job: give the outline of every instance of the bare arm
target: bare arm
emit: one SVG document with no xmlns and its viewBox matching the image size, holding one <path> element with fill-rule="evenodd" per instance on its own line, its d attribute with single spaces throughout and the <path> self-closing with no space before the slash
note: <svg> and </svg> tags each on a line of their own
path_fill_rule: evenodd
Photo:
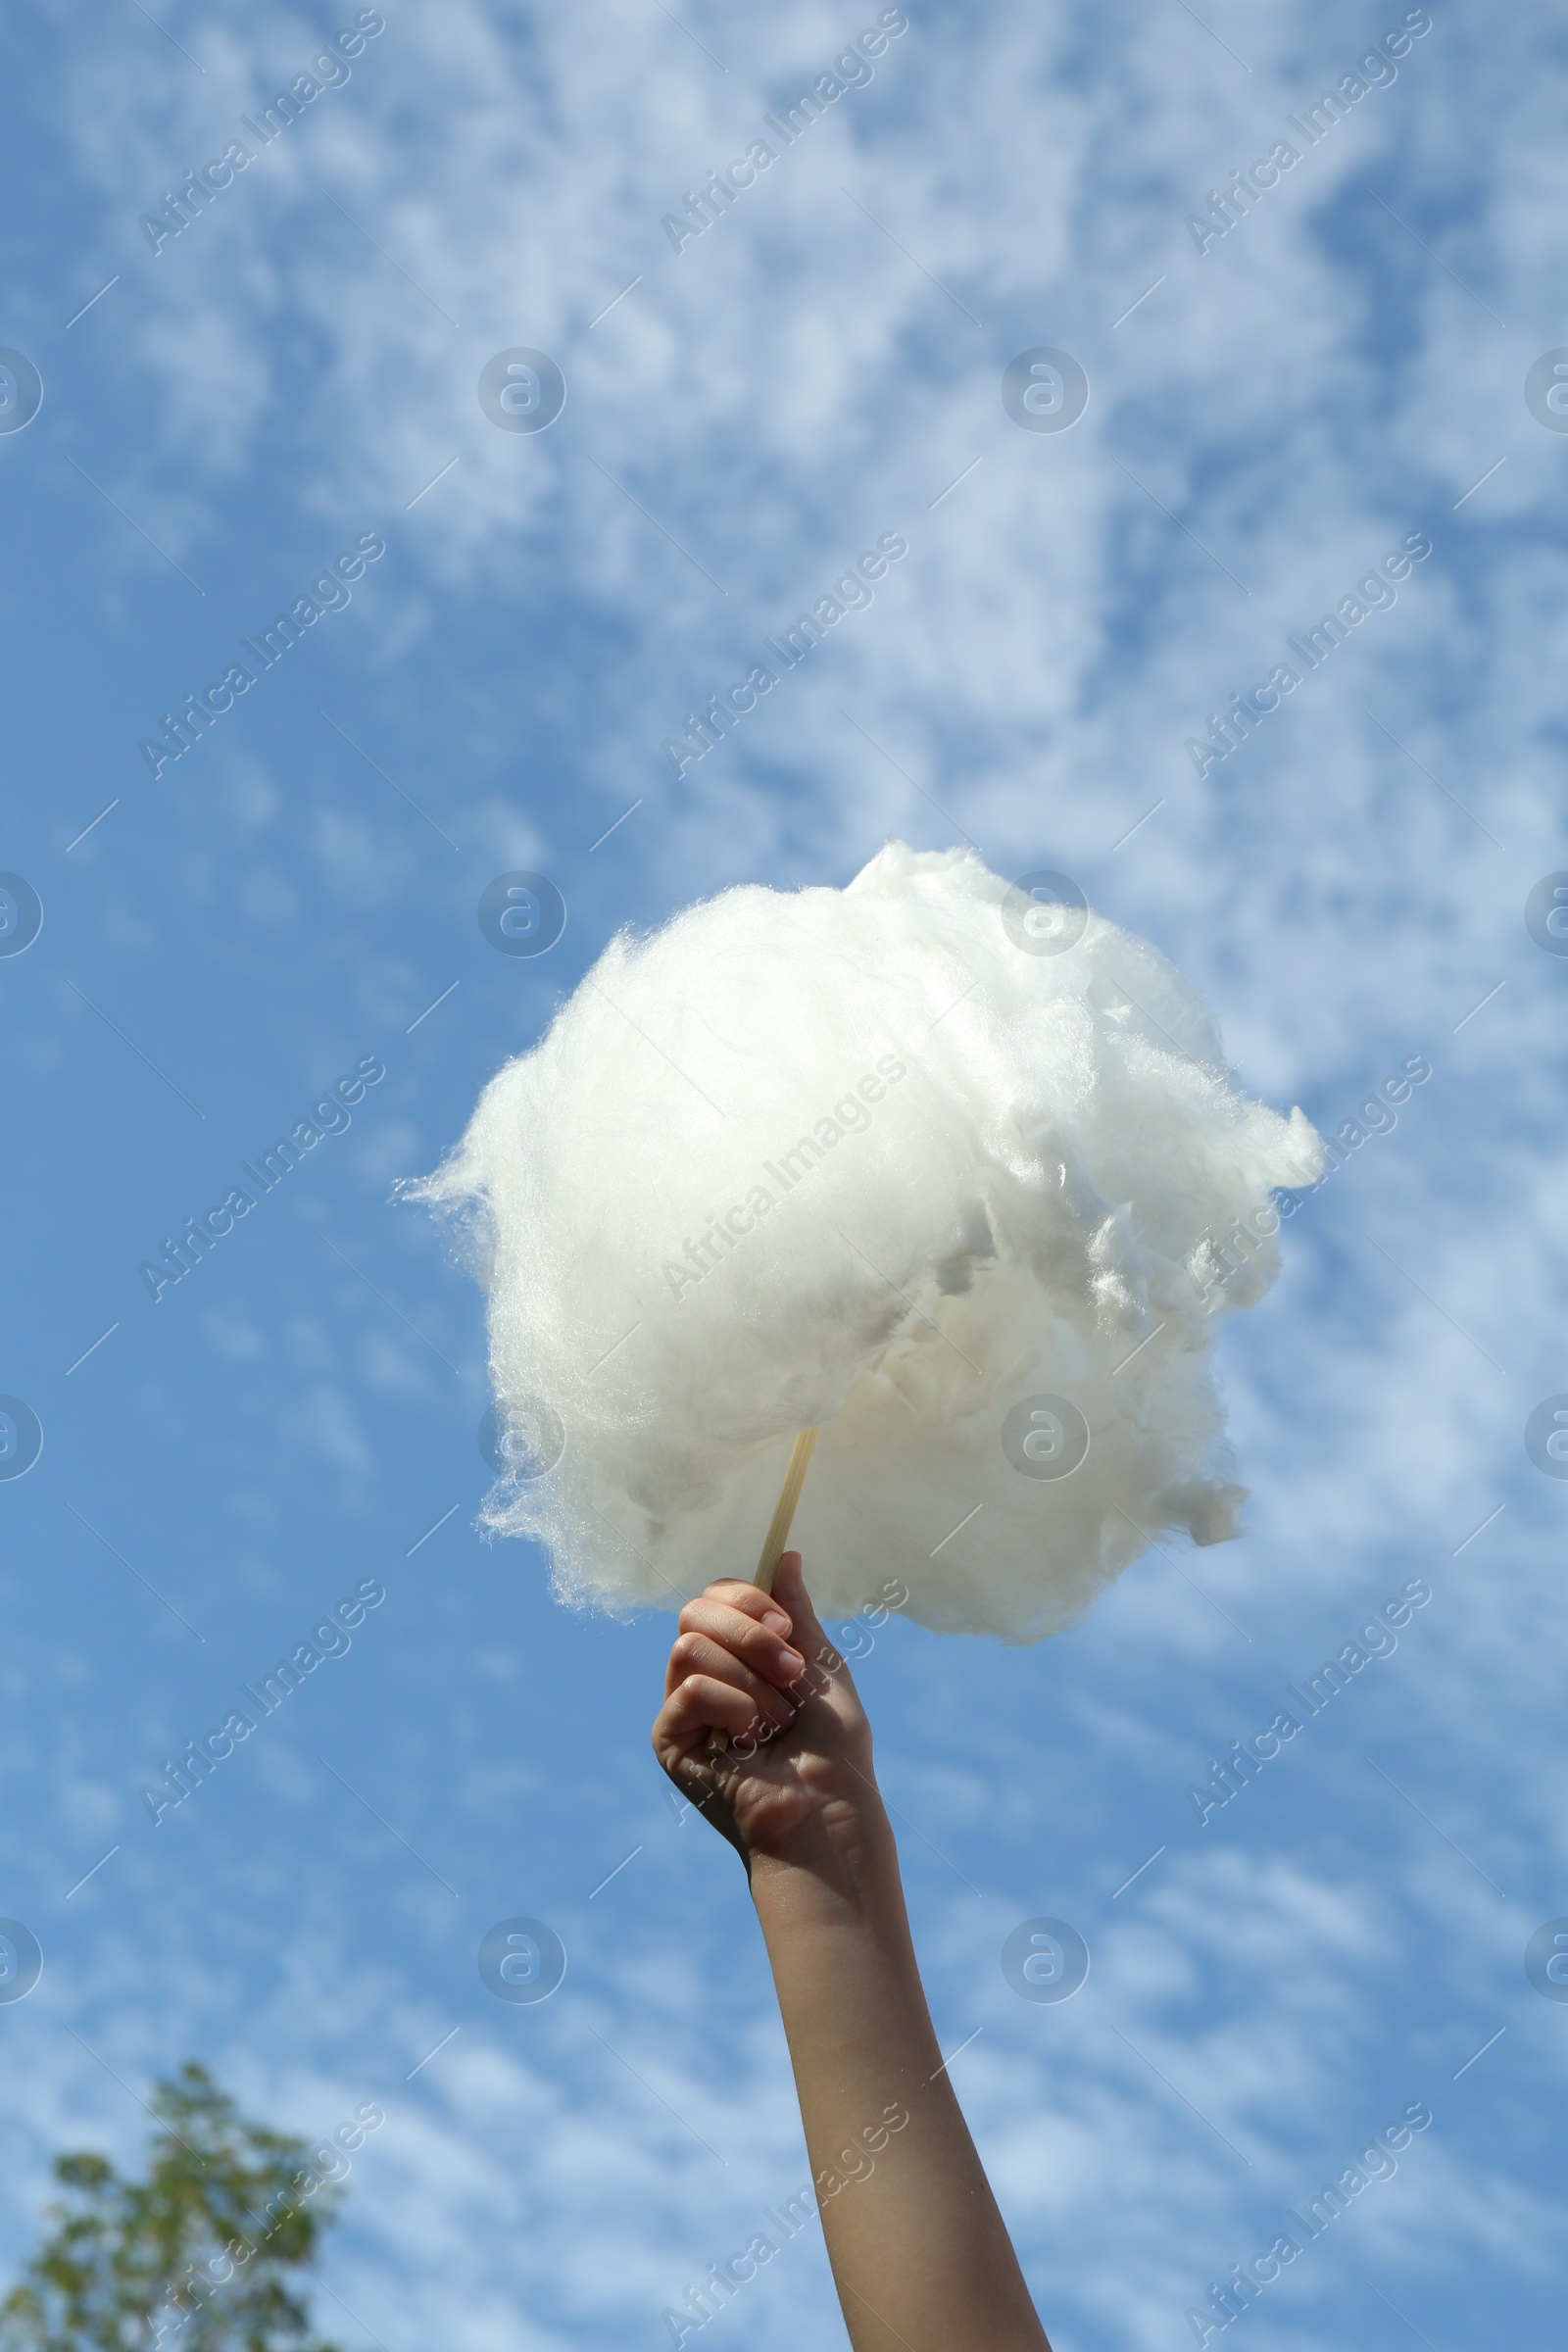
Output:
<svg viewBox="0 0 1568 2352">
<path fill-rule="evenodd" d="M 742 1583 L 720 1582 L 683 1611 L 653 1743 L 667 1772 L 742 1853 L 767 1947 L 788 2040 L 830 2260 L 855 2352 L 1051 2352 L 943 2064 L 910 1939 L 894 1836 L 872 1775 L 870 1731 L 845 1663 L 817 1623 L 795 1553 L 782 1563 L 772 1598 Z M 714 1753 L 708 1735 L 716 1728 L 734 1743 Z"/>
</svg>

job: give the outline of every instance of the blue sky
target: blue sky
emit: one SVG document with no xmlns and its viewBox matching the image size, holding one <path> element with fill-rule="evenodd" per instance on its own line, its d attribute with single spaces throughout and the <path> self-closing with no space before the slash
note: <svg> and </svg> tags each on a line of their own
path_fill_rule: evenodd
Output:
<svg viewBox="0 0 1568 2352">
<path fill-rule="evenodd" d="M 1544 2341 L 1565 2281 L 1547 2184 L 1561 2172 L 1568 2011 L 1526 1981 L 1526 1940 L 1568 1908 L 1558 1651 L 1567 1487 L 1529 1459 L 1526 1416 L 1567 1386 L 1560 1113 L 1567 963 L 1525 927 L 1529 891 L 1568 863 L 1562 698 L 1567 439 L 1526 406 L 1527 371 L 1568 339 L 1561 288 L 1563 27 L 1442 6 L 1385 80 L 1201 253 L 1186 223 L 1406 11 L 921 6 L 857 86 L 679 254 L 661 222 L 880 15 L 808 6 L 391 7 L 340 79 L 155 252 L 139 221 L 360 15 L 217 5 L 81 12 L 39 2 L 9 21 L 1 107 L 12 176 L 1 338 L 42 376 L 38 415 L 0 440 L 7 783 L 0 861 L 42 901 L 42 931 L 0 966 L 6 1128 L 0 1388 L 38 1417 L 42 1455 L 0 1489 L 8 1823 L 0 1907 L 43 1946 L 37 1989 L 0 2010 L 10 2099 L 0 2234 L 20 2259 L 59 2143 L 135 2148 L 150 2077 L 196 2053 L 263 2110 L 316 2135 L 378 2098 L 319 2310 L 343 2343 L 538 2351 L 667 2343 L 660 2312 L 807 2176 L 783 2048 L 738 1870 L 664 1795 L 645 1740 L 670 1627 L 564 1613 L 528 1547 L 480 1542 L 481 1301 L 392 1186 L 434 1165 L 501 1058 L 530 1042 L 612 935 L 735 882 L 844 882 L 892 834 L 928 849 L 969 838 L 1001 873 L 1065 869 L 1108 916 L 1157 942 L 1206 998 L 1247 1085 L 1332 1134 L 1409 1056 L 1433 1072 L 1289 1224 L 1279 1288 L 1219 1341 L 1249 1531 L 1220 1551 L 1151 1553 L 1073 1634 L 1022 1652 L 889 1627 L 862 1670 L 939 2029 L 963 2097 L 1058 2352 L 1148 2352 L 1196 2340 L 1183 2314 L 1412 2101 L 1433 2123 L 1228 2332 L 1262 2349 Z M 910 555 L 732 740 L 676 778 L 662 742 L 882 532 Z M 1200 1827 L 1183 1790 L 1410 1579 L 1433 1598 L 1256 1783 Z M 155 1829 L 136 1788 L 363 1582 L 387 1595 L 277 1714 Z M 1243 747 L 1200 776 L 1185 743 L 1409 533 L 1433 552 Z M 362 1060 L 385 1065 L 337 1131 L 155 1305 L 137 1266 Z M 358 541 L 386 549 L 184 757 L 153 773 L 137 746 Z M 762 2351 L 843 2340 L 815 2230 L 705 2333 Z M 569 1968 L 547 2003 L 503 2005 L 479 1982 L 480 1936 L 517 1914 L 552 1924 Z M 1036 1915 L 1071 1921 L 1093 1959 L 1072 2001 L 1024 2003 L 1001 1972 L 1005 1936 Z M 547 956 L 500 956 L 475 920 L 484 886 L 514 868 L 548 874 L 568 913 Z M 1021 431 L 1000 398 L 1007 364 L 1042 346 L 1073 355 L 1092 392 L 1069 431 Z M 497 430 L 475 394 L 482 368 L 516 347 L 552 357 L 567 399 L 547 432 Z"/>
</svg>

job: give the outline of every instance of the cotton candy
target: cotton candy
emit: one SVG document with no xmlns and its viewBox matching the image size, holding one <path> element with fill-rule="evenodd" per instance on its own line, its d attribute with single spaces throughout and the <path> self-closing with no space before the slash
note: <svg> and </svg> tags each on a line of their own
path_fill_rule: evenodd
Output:
<svg viewBox="0 0 1568 2352">
<path fill-rule="evenodd" d="M 459 1220 L 488 1299 L 491 1372 L 508 1467 L 483 1505 L 482 1525 L 547 1545 L 562 1599 L 677 1605 L 717 1575 L 752 1576 L 797 1431 L 822 1425 L 793 1532 L 819 1608 L 847 1616 L 896 1578 L 923 1625 L 1026 1642 L 1077 1622 L 1101 1589 L 1168 1530 L 1210 1544 L 1235 1533 L 1240 1503 L 1208 1356 L 1215 1316 L 1259 1298 L 1277 1271 L 1275 1192 L 1316 1179 L 1323 1146 L 1298 1108 L 1287 1120 L 1235 1090 L 1204 1008 L 1158 951 L 1086 908 L 1061 877 L 1009 886 L 967 850 L 921 854 L 892 842 L 845 889 L 738 887 L 685 910 L 648 938 L 614 938 L 541 1039 L 489 1082 L 461 1143 L 436 1174 L 408 1189 Z"/>
</svg>

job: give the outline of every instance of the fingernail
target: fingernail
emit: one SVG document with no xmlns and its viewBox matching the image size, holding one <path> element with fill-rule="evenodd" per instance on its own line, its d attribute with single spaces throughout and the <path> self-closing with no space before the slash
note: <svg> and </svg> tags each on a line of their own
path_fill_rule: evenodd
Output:
<svg viewBox="0 0 1568 2352">
<path fill-rule="evenodd" d="M 769 1610 L 764 1613 L 762 1622 L 771 1630 L 782 1636 L 787 1636 L 792 1630 L 791 1620 L 779 1610 Z"/>
<path fill-rule="evenodd" d="M 781 1662 L 789 1671 L 789 1679 L 793 1681 L 803 1672 L 806 1662 L 804 1656 L 793 1648 L 786 1645 L 781 1652 Z"/>
</svg>

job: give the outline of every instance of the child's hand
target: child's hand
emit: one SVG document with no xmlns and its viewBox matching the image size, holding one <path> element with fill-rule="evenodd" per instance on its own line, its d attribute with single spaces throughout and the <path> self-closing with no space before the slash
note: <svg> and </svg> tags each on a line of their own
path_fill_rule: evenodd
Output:
<svg viewBox="0 0 1568 2352">
<path fill-rule="evenodd" d="M 666 1697 L 652 1730 L 654 1749 L 672 1782 L 748 1859 L 761 1855 L 838 1874 L 858 1868 L 870 1830 L 885 1820 L 871 1774 L 871 1733 L 843 1657 L 824 1634 L 806 1592 L 799 1552 L 782 1557 L 771 1595 L 737 1580 L 718 1580 L 683 1608 L 666 1674 Z M 726 1749 L 710 1743 L 714 1730 L 727 1735 Z"/>
</svg>

